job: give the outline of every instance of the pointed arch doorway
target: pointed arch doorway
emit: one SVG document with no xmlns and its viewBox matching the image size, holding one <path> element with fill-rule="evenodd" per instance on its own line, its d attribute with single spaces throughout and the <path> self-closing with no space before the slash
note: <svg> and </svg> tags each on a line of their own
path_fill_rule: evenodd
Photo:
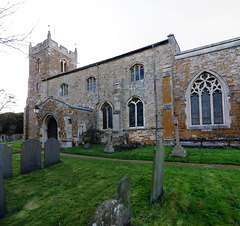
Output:
<svg viewBox="0 0 240 226">
<path fill-rule="evenodd" d="M 50 117 L 49 122 L 48 120 L 47 131 L 47 136 L 48 140 L 49 138 L 53 138 L 58 139 L 57 128 L 57 123 L 54 117 Z"/>
</svg>

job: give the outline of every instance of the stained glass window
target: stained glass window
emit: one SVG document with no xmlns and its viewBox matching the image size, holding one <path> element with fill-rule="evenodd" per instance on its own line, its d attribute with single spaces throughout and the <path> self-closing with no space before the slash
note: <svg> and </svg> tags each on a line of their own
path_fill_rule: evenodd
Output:
<svg viewBox="0 0 240 226">
<path fill-rule="evenodd" d="M 113 128 L 112 112 L 112 107 L 107 103 L 106 102 L 103 106 L 102 110 L 103 114 L 103 129 L 112 128 Z"/>
<path fill-rule="evenodd" d="M 144 125 L 143 108 L 143 104 L 140 99 L 136 98 L 135 98 L 131 100 L 128 105 L 129 109 L 129 127 L 145 126 Z"/>
</svg>

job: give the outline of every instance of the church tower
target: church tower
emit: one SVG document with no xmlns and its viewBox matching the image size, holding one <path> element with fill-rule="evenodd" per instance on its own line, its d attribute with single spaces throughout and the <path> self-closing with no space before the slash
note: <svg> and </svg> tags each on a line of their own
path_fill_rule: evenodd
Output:
<svg viewBox="0 0 240 226">
<path fill-rule="evenodd" d="M 58 43 L 52 40 L 50 31 L 49 30 L 46 40 L 40 43 L 33 47 L 31 42 L 29 48 L 29 68 L 28 91 L 28 95 L 24 112 L 24 139 L 32 138 L 36 137 L 36 117 L 35 113 L 38 109 L 38 105 L 48 98 L 48 94 L 42 85 L 42 79 L 44 79 L 52 76 L 70 71 L 77 68 L 77 49 L 73 52 L 60 45 L 58 47 Z"/>
</svg>

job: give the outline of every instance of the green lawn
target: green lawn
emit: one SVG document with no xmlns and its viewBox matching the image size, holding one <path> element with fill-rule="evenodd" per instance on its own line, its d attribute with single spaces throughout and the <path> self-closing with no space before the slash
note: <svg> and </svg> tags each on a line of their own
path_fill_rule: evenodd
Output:
<svg viewBox="0 0 240 226">
<path fill-rule="evenodd" d="M 105 199 L 110 198 L 116 193 L 118 184 L 123 176 L 127 176 L 131 178 L 131 217 L 133 225 L 240 225 L 240 185 L 239 181 L 240 175 L 240 171 L 232 171 L 202 168 L 169 166 L 165 166 L 164 173 L 164 193 L 160 201 L 156 203 L 151 207 L 149 201 L 151 186 L 152 165 L 105 161 L 103 160 L 83 159 L 68 157 L 61 157 L 62 162 L 46 169 L 34 171 L 24 175 L 19 175 L 20 161 L 20 155 L 16 153 L 13 157 L 13 177 L 4 180 L 7 206 L 9 213 L 0 221 L 0 225 L 87 225 L 96 209 Z"/>
<path fill-rule="evenodd" d="M 193 148 L 185 148 L 188 154 L 186 158 L 173 157 L 169 157 L 170 152 L 172 151 L 173 147 L 165 146 L 165 161 L 187 162 L 192 163 L 218 164 L 225 164 L 240 165 L 240 149 L 215 149 Z M 103 153 L 105 145 L 92 145 L 92 149 L 84 149 L 83 146 L 62 150 L 61 152 L 65 153 L 69 153 L 83 155 L 95 156 L 111 158 L 125 159 L 136 160 L 153 160 L 154 146 L 149 146 L 132 150 L 133 151 L 129 151 L 110 153 Z"/>
</svg>

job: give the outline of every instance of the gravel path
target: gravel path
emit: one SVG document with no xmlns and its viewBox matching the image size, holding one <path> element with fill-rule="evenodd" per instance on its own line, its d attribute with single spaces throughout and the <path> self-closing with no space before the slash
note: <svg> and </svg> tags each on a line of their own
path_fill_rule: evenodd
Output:
<svg viewBox="0 0 240 226">
<path fill-rule="evenodd" d="M 239 170 L 240 172 L 240 166 L 234 165 L 230 165 L 212 164 L 207 164 L 193 163 L 175 162 L 165 162 L 165 165 L 185 166 L 196 167 L 200 167 L 211 168 L 229 170 Z M 129 160 L 117 159 L 101 157 L 91 156 L 78 155 L 74 154 L 60 153 L 61 156 L 65 156 L 79 158 L 91 159 L 104 160 L 113 161 L 124 162 L 137 163 L 148 164 L 152 164 L 152 161 L 134 160 Z"/>
</svg>

